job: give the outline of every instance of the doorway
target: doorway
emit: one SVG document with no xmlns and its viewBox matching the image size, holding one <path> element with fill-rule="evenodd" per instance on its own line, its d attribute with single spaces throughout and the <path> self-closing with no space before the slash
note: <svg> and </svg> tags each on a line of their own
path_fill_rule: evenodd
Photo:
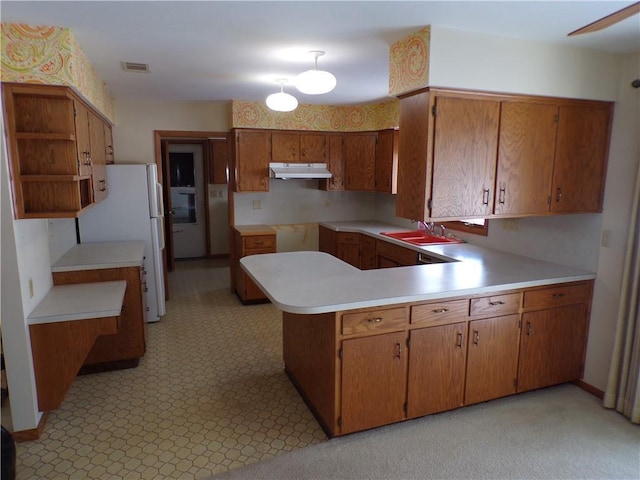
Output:
<svg viewBox="0 0 640 480">
<path fill-rule="evenodd" d="M 206 198 L 203 168 L 203 146 L 199 144 L 183 144 L 169 142 L 168 148 L 170 179 L 170 196 L 171 210 L 167 213 L 171 214 L 173 255 L 174 259 L 198 258 L 207 257 L 207 233 L 205 217 L 205 204 Z"/>
</svg>

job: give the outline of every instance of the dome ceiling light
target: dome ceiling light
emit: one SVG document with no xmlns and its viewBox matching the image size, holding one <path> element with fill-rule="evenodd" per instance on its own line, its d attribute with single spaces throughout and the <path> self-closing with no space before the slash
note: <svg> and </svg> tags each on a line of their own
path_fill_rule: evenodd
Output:
<svg viewBox="0 0 640 480">
<path fill-rule="evenodd" d="M 288 81 L 285 79 L 278 79 L 277 82 L 280 83 L 281 88 L 280 92 L 275 93 L 270 95 L 266 98 L 266 105 L 272 110 L 282 112 L 288 112 L 292 111 L 296 109 L 298 105 L 298 100 L 294 96 L 284 92 L 284 84 Z"/>
<path fill-rule="evenodd" d="M 295 86 L 301 93 L 314 95 L 327 93 L 331 91 L 335 88 L 337 82 L 335 76 L 329 72 L 320 70 L 317 69 L 318 57 L 324 55 L 325 51 L 310 51 L 309 53 L 313 54 L 315 58 L 315 68 L 304 72 L 297 76 L 295 82 Z"/>
</svg>

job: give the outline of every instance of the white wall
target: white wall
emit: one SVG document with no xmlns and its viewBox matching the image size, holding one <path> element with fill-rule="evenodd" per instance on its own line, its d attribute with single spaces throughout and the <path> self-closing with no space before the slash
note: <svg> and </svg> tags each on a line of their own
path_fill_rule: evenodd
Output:
<svg viewBox="0 0 640 480">
<path fill-rule="evenodd" d="M 155 158 L 153 130 L 200 131 L 223 132 L 229 130 L 231 102 L 155 102 L 149 101 L 115 100 L 115 125 L 113 129 L 113 135 L 115 158 L 117 163 L 155 163 Z"/>
<path fill-rule="evenodd" d="M 430 70 L 430 84 L 451 87 L 616 101 L 607 177 L 604 210 L 602 214 L 557 216 L 523 219 L 517 222 L 518 231 L 505 229 L 505 220 L 491 221 L 487 240 L 472 235 L 474 243 L 485 244 L 513 252 L 597 272 L 597 277 L 591 319 L 584 381 L 600 389 L 605 389 L 617 313 L 624 247 L 621 243 L 627 238 L 632 186 L 638 166 L 638 92 L 629 86 L 633 78 L 639 78 L 640 62 L 637 54 L 626 56 L 562 47 L 527 41 L 432 27 Z M 611 231 L 611 248 L 600 247 L 602 227 Z"/>
</svg>

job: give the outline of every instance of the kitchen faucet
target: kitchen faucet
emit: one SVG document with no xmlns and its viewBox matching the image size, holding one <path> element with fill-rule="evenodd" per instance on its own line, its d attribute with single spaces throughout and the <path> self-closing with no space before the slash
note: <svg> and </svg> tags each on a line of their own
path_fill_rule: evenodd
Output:
<svg viewBox="0 0 640 480">
<path fill-rule="evenodd" d="M 429 232 L 429 233 L 433 235 L 434 233 L 434 223 L 432 222 L 427 223 L 427 222 L 417 220 L 414 222 L 418 223 L 418 230 L 425 230 Z"/>
</svg>

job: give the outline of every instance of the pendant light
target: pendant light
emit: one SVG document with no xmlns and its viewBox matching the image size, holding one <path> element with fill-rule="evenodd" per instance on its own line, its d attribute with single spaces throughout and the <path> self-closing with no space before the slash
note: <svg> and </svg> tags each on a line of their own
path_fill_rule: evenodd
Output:
<svg viewBox="0 0 640 480">
<path fill-rule="evenodd" d="M 318 57 L 324 55 L 325 51 L 310 51 L 309 53 L 313 54 L 315 58 L 315 68 L 304 72 L 297 76 L 295 83 L 297 89 L 301 92 L 307 94 L 324 94 L 329 92 L 335 88 L 337 82 L 335 76 L 329 72 L 320 70 L 317 69 Z"/>
<path fill-rule="evenodd" d="M 278 79 L 277 82 L 280 83 L 281 91 L 270 95 L 266 99 L 266 105 L 272 110 L 282 112 L 288 112 L 292 111 L 296 109 L 298 105 L 297 99 L 293 96 L 283 91 L 284 85 L 287 81 L 286 79 Z"/>
</svg>

